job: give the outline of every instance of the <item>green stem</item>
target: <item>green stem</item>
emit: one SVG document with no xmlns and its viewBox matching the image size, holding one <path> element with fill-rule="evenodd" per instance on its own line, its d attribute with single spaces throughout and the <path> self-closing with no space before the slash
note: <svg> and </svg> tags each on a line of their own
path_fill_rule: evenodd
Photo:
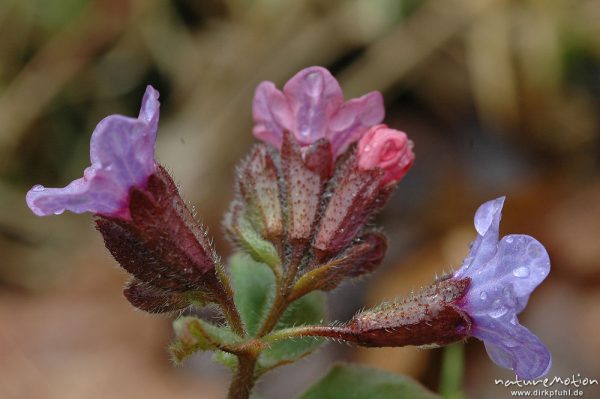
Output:
<svg viewBox="0 0 600 399">
<path fill-rule="evenodd" d="M 348 328 L 341 326 L 336 327 L 330 326 L 312 326 L 308 326 L 292 327 L 291 328 L 281 329 L 270 333 L 262 338 L 262 342 L 269 344 L 282 340 L 293 338 L 306 337 L 325 337 L 346 340 L 344 341 L 355 342 L 354 335 Z"/>
<path fill-rule="evenodd" d="M 255 376 L 256 357 L 244 356 L 240 355 L 238 358 L 238 362 L 237 369 L 230 386 L 228 394 L 228 399 L 248 399 L 256 381 Z"/>
<path fill-rule="evenodd" d="M 259 338 L 271 332 L 287 308 L 290 304 L 289 297 L 292 285 L 299 269 L 304 253 L 296 249 L 288 266 L 284 278 L 278 281 L 277 294 L 267 316 L 266 317 L 257 335 Z"/>
<path fill-rule="evenodd" d="M 222 266 L 219 263 L 216 267 L 216 274 L 218 282 L 216 283 L 215 292 L 216 290 L 215 299 L 221 308 L 228 323 L 234 332 L 241 337 L 245 337 L 246 333 L 244 329 L 240 314 L 233 300 L 234 296 L 229 277 Z"/>
<path fill-rule="evenodd" d="M 440 392 L 444 399 L 456 399 L 465 398 L 461 388 L 464 368 L 464 345 L 460 342 L 448 346 L 444 349 L 440 381 Z"/>
<path fill-rule="evenodd" d="M 244 337 L 246 333 L 245 332 L 241 318 L 241 317 L 231 297 L 227 296 L 228 297 L 219 298 L 218 302 L 229 325 L 236 334 L 241 337 Z"/>
<path fill-rule="evenodd" d="M 299 247 L 296 247 L 289 263 L 283 278 L 276 275 L 277 287 L 277 293 L 270 310 L 259 331 L 256 337 L 261 337 L 271 332 L 278 322 L 290 303 L 289 296 L 293 282 L 300 267 L 301 262 L 304 256 L 304 251 L 298 251 Z M 255 370 L 259 352 L 253 355 L 248 355 L 242 354 L 238 355 L 238 366 L 229 389 L 228 399 L 247 399 L 256 381 L 257 377 Z M 235 313 L 239 316 L 234 305 Z"/>
</svg>

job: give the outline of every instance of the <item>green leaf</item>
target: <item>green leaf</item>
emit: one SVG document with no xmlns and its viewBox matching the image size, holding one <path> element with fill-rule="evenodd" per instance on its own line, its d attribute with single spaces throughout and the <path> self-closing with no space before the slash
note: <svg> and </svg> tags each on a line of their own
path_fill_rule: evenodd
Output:
<svg viewBox="0 0 600 399">
<path fill-rule="evenodd" d="M 297 399 L 335 399 L 339 398 L 350 399 L 368 399 L 372 398 L 383 399 L 396 399 L 400 398 L 415 399 L 440 399 L 437 395 L 431 392 L 414 380 L 408 377 L 357 365 L 338 365 L 331 368 L 327 374 L 323 377 L 305 393 Z"/>
<path fill-rule="evenodd" d="M 232 372 L 236 370 L 237 364 L 237 360 L 236 356 L 230 353 L 222 351 L 218 350 L 220 351 L 215 351 L 213 356 L 213 360 L 219 363 L 220 363 L 230 369 Z"/>
<path fill-rule="evenodd" d="M 274 343 L 270 348 L 261 353 L 259 360 L 259 366 L 262 370 L 273 368 L 277 366 L 289 363 L 309 354 L 323 344 L 324 340 L 312 337 L 304 337 L 285 340 Z M 280 320 L 277 329 L 310 324 L 321 324 L 325 316 L 326 305 L 324 293 L 316 291 L 309 294 L 296 301 L 289 307 Z"/>
<path fill-rule="evenodd" d="M 251 336 L 255 335 L 271 304 L 275 293 L 275 278 L 272 271 L 267 265 L 255 261 L 249 256 L 245 254 L 239 253 L 234 255 L 230 259 L 230 266 L 231 280 L 234 291 L 234 300 L 247 331 Z"/>
<path fill-rule="evenodd" d="M 253 225 L 245 218 L 241 217 L 239 220 L 239 225 L 237 230 L 238 234 L 238 239 L 246 251 L 258 262 L 263 262 L 268 265 L 273 269 L 279 268 L 281 263 L 278 253 L 274 246 L 270 241 L 266 240 L 255 230 Z"/>
<path fill-rule="evenodd" d="M 173 326 L 176 338 L 169 348 L 174 361 L 179 363 L 189 356 L 198 351 L 205 350 L 215 350 L 222 345 L 226 346 L 238 344 L 240 341 L 239 337 L 232 332 L 227 328 L 216 326 L 205 321 L 191 316 L 186 316 L 178 319 L 173 322 Z"/>
</svg>

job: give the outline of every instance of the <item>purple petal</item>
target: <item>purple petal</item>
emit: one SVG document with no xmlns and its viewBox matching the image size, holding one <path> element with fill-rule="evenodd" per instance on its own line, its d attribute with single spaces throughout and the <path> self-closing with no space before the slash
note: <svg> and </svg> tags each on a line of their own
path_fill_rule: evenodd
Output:
<svg viewBox="0 0 600 399">
<path fill-rule="evenodd" d="M 292 129 L 297 140 L 304 146 L 325 137 L 330 118 L 344 102 L 342 91 L 337 81 L 324 67 L 310 67 L 299 72 L 285 84 L 283 91 L 289 102 L 294 118 L 295 124 Z"/>
<path fill-rule="evenodd" d="M 117 115 L 108 116 L 98 124 L 92 135 L 90 146 L 91 166 L 86 169 L 83 177 L 72 182 L 64 188 L 45 188 L 39 185 L 32 188 L 27 194 L 26 200 L 29 206 L 36 215 L 42 216 L 62 213 L 65 209 L 76 213 L 89 212 L 124 217 L 128 217 L 127 201 L 130 188 L 134 186 L 144 186 L 149 175 L 154 173 L 156 165 L 154 158 L 155 143 L 158 118 L 158 92 L 148 85 L 138 119 Z"/>
<path fill-rule="evenodd" d="M 75 180 L 63 188 L 48 188 L 38 185 L 34 186 L 27 194 L 26 201 L 31 210 L 38 216 L 45 216 L 53 214 L 60 214 L 67 210 L 76 213 L 91 212 L 115 216 L 127 216 L 126 205 L 127 193 L 105 170 L 98 170 L 88 167 L 84 173 L 84 177 Z"/>
<path fill-rule="evenodd" d="M 159 92 L 150 85 L 148 85 L 146 89 L 145 93 L 143 97 L 138 119 L 145 122 L 149 125 L 150 132 L 149 139 L 151 139 L 152 143 L 156 140 L 158 126 L 159 114 L 159 110 L 160 104 L 158 100 L 159 96 Z"/>
<path fill-rule="evenodd" d="M 504 197 L 487 202 L 478 209 L 475 216 L 475 225 L 478 235 L 467 258 L 459 271 L 454 274 L 458 278 L 469 277 L 471 281 L 468 291 L 457 304 L 472 318 L 472 335 L 484 341 L 487 351 L 494 362 L 501 366 L 514 370 L 519 377 L 529 379 L 536 378 L 546 373 L 551 363 L 550 353 L 540 340 L 528 330 L 519 324 L 516 315 L 524 309 L 531 293 L 546 277 L 550 270 L 550 261 L 545 248 L 535 239 L 526 235 L 508 235 L 498 241 L 498 233 Z"/>
<path fill-rule="evenodd" d="M 485 266 L 485 264 L 496 254 L 499 235 L 499 228 L 502 208 L 506 197 L 501 197 L 487 202 L 481 205 L 476 212 L 474 219 L 475 228 L 478 234 L 477 238 L 472 244 L 471 250 L 463 262 L 462 266 L 454 275 L 459 278 L 470 277 L 476 272 Z"/>
<path fill-rule="evenodd" d="M 349 145 L 359 140 L 370 127 L 380 123 L 385 118 L 385 112 L 382 95 L 378 92 L 371 92 L 359 98 L 348 101 L 332 116 L 328 126 L 329 131 L 328 134 L 335 157 L 345 152 Z"/>
<path fill-rule="evenodd" d="M 265 81 L 258 86 L 255 92 L 253 103 L 253 117 L 255 124 L 253 130 L 253 134 L 259 139 L 278 148 L 281 148 L 284 130 L 291 130 L 294 124 L 293 116 L 287 101 L 282 92 L 278 90 L 272 82 Z"/>
<path fill-rule="evenodd" d="M 548 255 L 544 247 L 532 237 L 524 235 L 510 235 L 503 238 L 499 243 L 497 253 L 484 267 L 478 268 L 476 273 L 468 272 L 472 280 L 471 287 L 467 296 L 469 311 L 477 313 L 485 313 L 492 303 L 501 304 L 517 313 L 521 312 L 526 305 L 532 291 L 546 278 L 550 270 L 550 263 Z M 482 296 L 487 296 L 487 300 L 481 300 Z"/>
<path fill-rule="evenodd" d="M 551 367 L 552 363 L 551 355 L 546 346 L 532 333 L 526 328 L 519 324 L 515 314 L 507 314 L 498 319 L 488 318 L 481 320 L 477 316 L 473 318 L 474 324 L 472 335 L 483 341 L 490 358 L 499 366 L 513 370 L 520 379 L 536 379 L 546 374 Z"/>
</svg>

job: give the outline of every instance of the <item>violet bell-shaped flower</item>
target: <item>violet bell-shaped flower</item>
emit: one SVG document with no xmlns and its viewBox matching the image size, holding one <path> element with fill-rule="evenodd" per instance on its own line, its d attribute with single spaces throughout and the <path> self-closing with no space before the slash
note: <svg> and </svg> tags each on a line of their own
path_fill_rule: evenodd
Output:
<svg viewBox="0 0 600 399">
<path fill-rule="evenodd" d="M 546 249 L 534 238 L 524 235 L 508 235 L 499 240 L 499 227 L 504 197 L 482 204 L 475 214 L 475 225 L 478 235 L 460 269 L 452 275 L 443 278 L 405 299 L 388 303 L 359 313 L 344 327 L 333 330 L 329 335 L 357 343 L 364 346 L 399 346 L 412 345 L 429 347 L 449 344 L 472 336 L 482 340 L 491 359 L 499 366 L 513 370 L 519 378 L 534 379 L 545 375 L 551 367 L 551 355 L 543 343 L 526 328 L 519 324 L 517 316 L 524 308 L 532 291 L 545 279 L 551 269 Z"/>
<path fill-rule="evenodd" d="M 517 316 L 525 307 L 532 291 L 546 278 L 550 270 L 550 262 L 545 247 L 532 237 L 525 235 L 508 235 L 499 240 L 499 228 L 501 213 L 505 198 L 503 197 L 482 204 L 476 212 L 474 221 L 478 236 L 472 245 L 471 250 L 460 269 L 453 275 L 453 279 L 470 278 L 471 283 L 464 296 L 457 302 L 457 306 L 469 315 L 472 321 L 471 335 L 483 341 L 490 358 L 499 366 L 513 370 L 520 378 L 533 379 L 545 375 L 551 367 L 551 354 L 539 338 L 518 322 Z"/>
<path fill-rule="evenodd" d="M 27 193 L 26 200 L 29 207 L 38 216 L 60 214 L 66 210 L 76 213 L 89 212 L 109 216 L 129 218 L 128 202 L 129 192 L 132 187 L 144 187 L 149 176 L 155 172 L 157 166 L 154 156 L 159 114 L 158 92 L 151 86 L 147 86 L 138 117 L 134 118 L 118 115 L 111 115 L 103 119 L 96 127 L 91 137 L 90 150 L 91 166 L 85 169 L 83 177 L 75 180 L 63 188 L 46 188 L 37 184 Z"/>
<path fill-rule="evenodd" d="M 147 312 L 158 313 L 179 310 L 193 303 L 219 301 L 227 296 L 214 271 L 218 258 L 204 229 L 197 223 L 181 197 L 173 180 L 164 168 L 156 162 L 154 155 L 159 115 L 159 93 L 149 85 L 144 95 L 138 118 L 115 115 L 108 116 L 98 124 L 91 137 L 90 152 L 91 166 L 86 169 L 83 177 L 72 182 L 64 188 L 45 188 L 37 185 L 28 192 L 26 199 L 28 205 L 36 215 L 42 216 L 62 213 L 65 209 L 76 213 L 89 212 L 94 213 L 96 227 L 103 237 L 106 246 L 117 262 L 133 276 L 124 290 L 125 297 L 135 306 Z"/>
<path fill-rule="evenodd" d="M 327 69 L 315 66 L 301 70 L 284 85 L 283 91 L 278 90 L 273 82 L 265 81 L 259 84 L 255 92 L 253 103 L 253 116 L 255 124 L 253 131 L 255 137 L 280 149 L 283 141 L 283 132 L 287 130 L 292 133 L 299 144 L 305 147 L 324 137 L 330 142 L 333 156 L 336 157 L 343 153 L 351 144 L 359 140 L 369 127 L 379 123 L 383 120 L 385 113 L 381 94 L 375 91 L 345 102 L 340 85 Z"/>
</svg>

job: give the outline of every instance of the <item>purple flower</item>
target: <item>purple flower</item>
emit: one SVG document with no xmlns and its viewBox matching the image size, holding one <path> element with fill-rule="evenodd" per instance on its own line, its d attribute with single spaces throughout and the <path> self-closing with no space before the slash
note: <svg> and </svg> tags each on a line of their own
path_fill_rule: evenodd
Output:
<svg viewBox="0 0 600 399">
<path fill-rule="evenodd" d="M 470 335 L 482 340 L 491 359 L 499 366 L 513 370 L 520 378 L 535 379 L 547 373 L 551 366 L 551 355 L 540 339 L 519 323 L 517 316 L 525 307 L 532 291 L 543 281 L 550 271 L 549 257 L 544 247 L 535 239 L 526 235 L 508 235 L 499 240 L 499 227 L 502 209 L 505 198 L 503 197 L 481 204 L 475 215 L 474 221 L 478 236 L 462 266 L 454 275 L 453 279 L 470 278 L 471 282 L 464 296 L 457 302 L 457 306 L 469 315 L 472 322 Z"/>
<path fill-rule="evenodd" d="M 282 145 L 284 131 L 290 131 L 301 146 L 307 146 L 322 138 L 327 139 L 331 144 L 334 158 L 343 153 L 349 145 L 359 140 L 368 128 L 382 121 L 385 113 L 381 93 L 371 92 L 361 97 L 344 102 L 343 93 L 338 83 L 328 70 L 321 67 L 313 66 L 300 71 L 286 83 L 282 91 L 278 90 L 273 82 L 265 81 L 259 84 L 255 92 L 253 104 L 253 116 L 255 123 L 253 133 L 259 139 L 278 148 Z"/>
<path fill-rule="evenodd" d="M 145 187 L 148 177 L 156 171 L 156 163 L 154 157 L 155 145 L 159 115 L 159 92 L 149 85 L 145 91 L 138 119 L 117 115 L 112 115 L 105 118 L 97 125 L 91 137 L 90 150 L 91 166 L 85 169 L 83 177 L 75 180 L 63 188 L 46 188 L 40 185 L 34 186 L 27 194 L 26 201 L 31 210 L 38 216 L 44 216 L 52 214 L 59 214 L 67 210 L 77 213 L 90 212 L 107 216 L 129 218 L 128 202 L 130 189 L 134 187 Z"/>
</svg>

